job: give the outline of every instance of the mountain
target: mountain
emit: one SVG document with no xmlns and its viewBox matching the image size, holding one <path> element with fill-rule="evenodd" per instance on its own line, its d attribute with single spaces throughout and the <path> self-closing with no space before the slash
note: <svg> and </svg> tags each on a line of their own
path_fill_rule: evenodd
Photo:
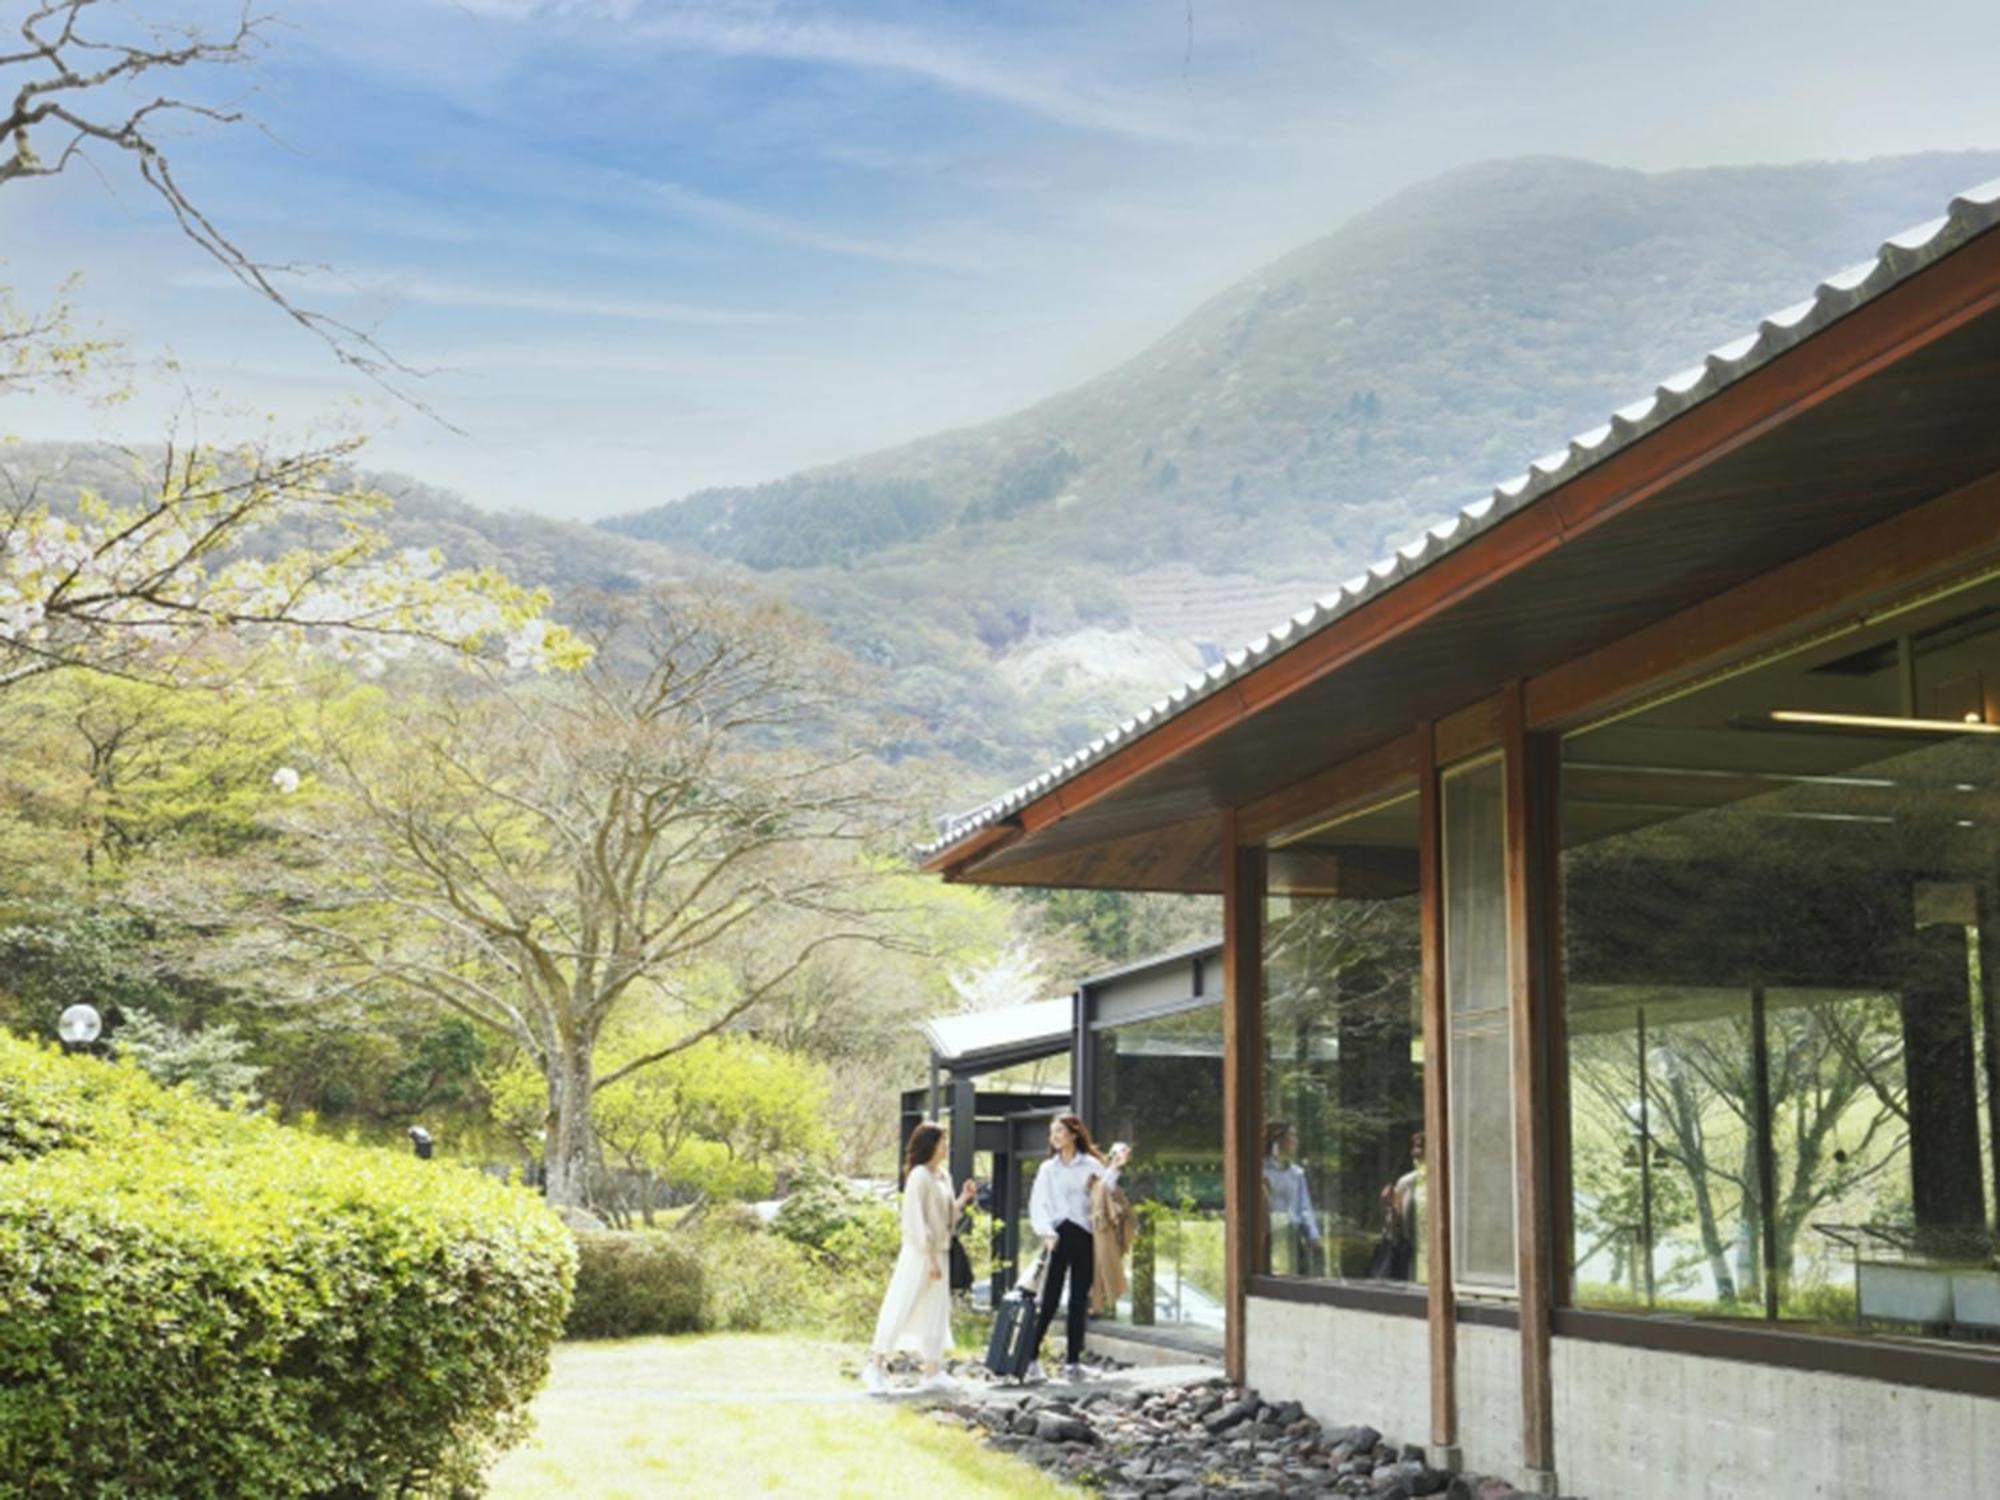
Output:
<svg viewBox="0 0 2000 1500">
<path fill-rule="evenodd" d="M 1511 160 L 1469 167 L 1412 188 L 1215 296 L 1145 352 L 1103 376 L 1011 416 L 754 487 L 708 491 L 592 527 L 484 510 L 408 478 L 374 476 L 398 501 L 388 527 L 402 545 L 439 546 L 454 565 L 488 563 L 568 597 L 701 573 L 775 591 L 819 619 L 851 652 L 880 668 L 877 708 L 899 755 L 957 761 L 951 796 L 968 802 L 1044 766 L 1489 488 L 1876 247 L 1885 235 L 1934 215 L 1954 192 L 2000 173 L 2000 152 L 1644 174 L 1566 159 Z M 14 444 L 0 451 L 0 483 L 126 495 L 130 460 L 102 447 Z"/>
<path fill-rule="evenodd" d="M 1812 287 L 1828 273 L 1871 254 L 1884 236 L 1935 214 L 1954 192 L 2000 173 L 2000 153 L 1954 153 L 1841 163 L 1643 173 L 1565 159 L 1517 159 L 1466 167 L 1410 189 L 1216 295 L 1150 348 L 1107 374 L 1008 417 L 753 487 L 717 490 L 600 523 L 610 531 L 751 569 L 828 623 L 841 641 L 887 668 L 894 706 L 922 721 L 935 742 L 1003 779 L 1076 742 L 1375 559 Z"/>
</svg>

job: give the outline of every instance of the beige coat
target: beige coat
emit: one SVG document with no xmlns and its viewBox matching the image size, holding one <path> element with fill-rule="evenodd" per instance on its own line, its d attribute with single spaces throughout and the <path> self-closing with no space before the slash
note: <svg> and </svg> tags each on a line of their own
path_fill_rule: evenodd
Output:
<svg viewBox="0 0 2000 1500">
<path fill-rule="evenodd" d="M 1136 1214 L 1123 1190 L 1109 1185 L 1099 1178 L 1090 1185 L 1091 1221 L 1094 1249 L 1094 1272 L 1090 1299 L 1092 1313 L 1100 1313 L 1114 1306 L 1128 1288 L 1125 1265 L 1136 1231 Z"/>
</svg>

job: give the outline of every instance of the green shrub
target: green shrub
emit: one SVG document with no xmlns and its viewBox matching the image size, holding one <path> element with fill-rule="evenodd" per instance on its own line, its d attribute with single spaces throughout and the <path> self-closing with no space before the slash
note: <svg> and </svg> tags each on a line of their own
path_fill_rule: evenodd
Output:
<svg viewBox="0 0 2000 1500">
<path fill-rule="evenodd" d="M 837 1177 L 816 1168 L 805 1168 L 794 1177 L 790 1194 L 779 1209 L 773 1227 L 784 1237 L 808 1248 L 824 1250 L 839 1229 L 878 1206 Z"/>
<path fill-rule="evenodd" d="M 824 1262 L 807 1248 L 761 1226 L 753 1216 L 725 1205 L 710 1210 L 683 1231 L 697 1250 L 704 1268 L 704 1327 L 716 1331 L 820 1331 L 825 1327 L 829 1282 Z"/>
<path fill-rule="evenodd" d="M 567 1311 L 575 1254 L 569 1235 L 534 1197 L 448 1165 L 319 1139 L 163 1089 L 129 1066 L 74 1058 L 0 1035 L 0 1468 L 11 1496 L 356 1497 L 469 1489 L 493 1448 L 517 1435 Z"/>
<path fill-rule="evenodd" d="M 711 1305 L 719 1327 L 807 1331 L 835 1337 L 864 1338 L 870 1334 L 900 1246 L 900 1220 L 895 1206 L 857 1192 L 838 1179 L 815 1173 L 805 1175 L 779 1212 L 771 1232 L 720 1218 L 702 1228 L 710 1241 L 709 1264 L 729 1263 L 725 1277 L 711 1289 Z"/>
<path fill-rule="evenodd" d="M 690 1332 L 706 1327 L 703 1261 L 696 1243 L 679 1234 L 636 1232 L 581 1232 L 576 1235 L 579 1254 L 574 1298 L 565 1331 L 572 1338 L 602 1338 Z"/>
</svg>

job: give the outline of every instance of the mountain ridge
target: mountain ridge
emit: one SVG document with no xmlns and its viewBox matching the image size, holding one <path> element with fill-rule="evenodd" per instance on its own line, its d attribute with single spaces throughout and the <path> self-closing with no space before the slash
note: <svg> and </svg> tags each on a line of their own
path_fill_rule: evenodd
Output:
<svg viewBox="0 0 2000 1500">
<path fill-rule="evenodd" d="M 1877 248 L 1886 236 L 1934 216 L 1955 193 L 2000 173 L 2000 152 L 1958 152 L 1835 163 L 1643 172 L 1560 157 L 1475 163 L 1410 187 L 1214 295 L 1132 360 L 1011 415 L 755 486 L 716 490 L 598 524 L 749 569 L 830 624 L 837 639 L 889 671 L 895 707 L 934 729 L 991 784 L 1044 765 L 1520 472 L 1528 464 Z"/>
</svg>

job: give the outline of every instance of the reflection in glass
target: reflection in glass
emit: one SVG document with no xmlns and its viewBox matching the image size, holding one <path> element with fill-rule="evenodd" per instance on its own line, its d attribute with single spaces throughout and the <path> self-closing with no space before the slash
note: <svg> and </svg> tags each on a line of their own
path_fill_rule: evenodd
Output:
<svg viewBox="0 0 2000 1500">
<path fill-rule="evenodd" d="M 1262 1187 L 1263 1266 L 1272 1275 L 1414 1283 L 1424 1280 L 1422 1138 L 1423 1039 L 1419 987 L 1416 800 L 1405 798 L 1316 831 L 1271 851 L 1263 941 L 1266 1065 Z"/>
<path fill-rule="evenodd" d="M 1106 1028 L 1094 1034 L 1096 1117 L 1102 1142 L 1132 1141 L 1137 1152 L 1121 1183 L 1135 1215 L 1128 1290 L 1116 1307 L 1116 1316 L 1130 1322 L 1222 1333 L 1225 1315 L 1223 1184 L 1223 1046 L 1221 1005 L 1212 1003 L 1157 1017 Z"/>
<path fill-rule="evenodd" d="M 1448 1079 L 1451 1159 L 1453 1267 L 1456 1281 L 1469 1289 L 1510 1292 L 1517 1280 L 1510 986 L 1504 843 L 1504 773 L 1501 761 L 1494 760 L 1445 776 L 1443 786 L 1445 991 L 1450 1040 Z"/>
<path fill-rule="evenodd" d="M 1562 794 L 1576 1300 L 1591 1305 L 1803 1322 L 1836 1330 L 2000 1341 L 2000 1240 L 1995 1233 L 1996 984 L 2000 982 L 2000 736 L 1937 728 L 1944 718 L 2000 723 L 2000 612 L 1963 596 L 1890 637 L 1845 638 L 1568 741 Z"/>
</svg>

